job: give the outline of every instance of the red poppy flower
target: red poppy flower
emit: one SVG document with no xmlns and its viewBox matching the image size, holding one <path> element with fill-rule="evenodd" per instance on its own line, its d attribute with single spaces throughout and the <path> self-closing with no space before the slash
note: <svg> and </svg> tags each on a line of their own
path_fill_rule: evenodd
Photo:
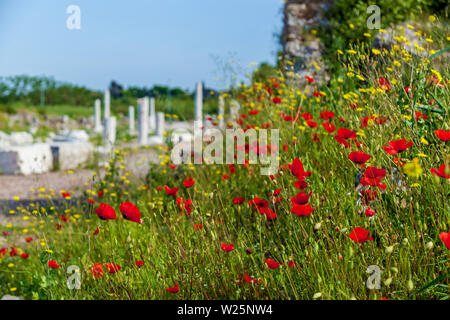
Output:
<svg viewBox="0 0 450 320">
<path fill-rule="evenodd" d="M 300 190 L 302 190 L 308 187 L 308 185 L 306 181 L 304 180 L 299 180 L 294 183 L 294 187 Z"/>
<path fill-rule="evenodd" d="M 62 197 L 67 199 L 71 197 L 69 196 L 71 196 L 69 192 L 62 192 L 61 195 L 62 193 Z"/>
<path fill-rule="evenodd" d="M 389 92 L 391 87 L 391 86 L 388 80 L 382 77 L 381 77 L 377 80 L 374 81 L 377 83 L 378 83 L 379 87 L 385 91 L 385 92 Z"/>
<path fill-rule="evenodd" d="M 95 200 L 91 198 L 89 198 L 85 201 L 89 204 L 94 204 L 95 202 Z"/>
<path fill-rule="evenodd" d="M 178 284 L 177 284 L 173 287 L 166 288 L 166 290 L 172 293 L 177 293 L 179 292 L 179 288 Z"/>
<path fill-rule="evenodd" d="M 401 160 L 403 159 L 399 158 L 394 158 L 393 161 L 397 166 L 401 167 L 405 165 L 407 163 Z"/>
<path fill-rule="evenodd" d="M 137 206 L 130 202 L 122 202 L 119 209 L 122 214 L 124 218 L 130 221 L 138 223 L 142 223 L 141 216 L 141 214 Z"/>
<path fill-rule="evenodd" d="M 356 132 L 346 128 L 339 128 L 337 132 L 337 137 L 341 138 L 345 140 L 351 139 L 352 140 L 356 139 Z"/>
<path fill-rule="evenodd" d="M 278 262 L 271 259 L 265 259 L 267 266 L 271 269 L 276 269 L 280 266 L 280 262 L 279 264 Z"/>
<path fill-rule="evenodd" d="M 291 259 L 288 263 L 288 268 L 296 268 L 297 266 L 297 264 L 292 260 Z"/>
<path fill-rule="evenodd" d="M 270 192 L 267 194 L 274 196 L 276 196 L 280 195 L 282 189 L 280 188 L 277 189 L 272 192 Z"/>
<path fill-rule="evenodd" d="M 439 236 L 440 238 L 444 243 L 448 250 L 449 249 L 450 251 L 450 232 L 441 232 Z"/>
<path fill-rule="evenodd" d="M 315 121 L 309 120 L 307 122 L 308 127 L 312 128 L 316 128 L 317 127 L 317 123 Z"/>
<path fill-rule="evenodd" d="M 96 209 L 95 212 L 99 217 L 100 219 L 105 220 L 112 220 L 116 219 L 116 213 L 114 209 L 110 206 L 108 204 L 102 203 L 101 203 L 99 208 Z"/>
<path fill-rule="evenodd" d="M 192 177 L 189 177 L 185 179 L 183 183 L 184 187 L 188 188 L 192 187 L 195 183 L 195 182 Z"/>
<path fill-rule="evenodd" d="M 361 151 L 354 151 L 349 154 L 348 159 L 357 164 L 361 164 L 361 165 L 368 161 L 371 157 L 370 155 L 365 153 Z"/>
<path fill-rule="evenodd" d="M 309 216 L 314 210 L 309 204 L 305 204 L 301 205 L 297 204 L 293 204 L 291 211 L 292 212 L 299 216 Z"/>
<path fill-rule="evenodd" d="M 318 97 L 322 97 L 324 94 L 320 92 L 316 91 L 314 91 L 313 94 L 313 96 Z"/>
<path fill-rule="evenodd" d="M 384 178 L 386 175 L 386 171 L 383 169 L 379 169 L 375 167 L 371 166 L 370 166 L 365 170 L 364 175 L 365 177 L 373 179 L 380 178 Z"/>
<path fill-rule="evenodd" d="M 322 113 L 321 111 L 319 118 L 320 116 L 320 120 L 321 119 L 327 120 L 335 117 L 335 113 L 330 111 L 323 111 Z"/>
<path fill-rule="evenodd" d="M 365 210 L 365 215 L 368 217 L 373 217 L 371 216 L 375 215 L 375 211 L 369 207 Z"/>
<path fill-rule="evenodd" d="M 389 146 L 383 146 L 383 149 L 390 155 L 394 155 L 403 151 L 409 148 L 413 145 L 413 142 L 411 140 L 408 144 L 406 139 L 400 139 L 402 140 L 390 141 L 388 142 Z"/>
<path fill-rule="evenodd" d="M 307 203 L 312 193 L 311 191 L 309 194 L 306 194 L 303 190 L 296 195 L 296 196 L 291 198 L 291 202 L 294 204 L 302 205 Z"/>
<path fill-rule="evenodd" d="M 229 164 L 226 166 L 228 166 L 230 174 L 236 174 L 236 169 L 234 165 L 233 164 Z"/>
<path fill-rule="evenodd" d="M 309 76 L 305 76 L 305 78 L 308 82 L 309 83 L 311 84 L 315 81 L 314 80 L 313 78 Z"/>
<path fill-rule="evenodd" d="M 415 112 L 415 117 L 418 121 L 419 120 L 421 119 L 426 120 L 428 117 L 430 117 L 421 112 Z"/>
<path fill-rule="evenodd" d="M 366 204 L 370 202 L 371 201 L 375 200 L 377 197 L 377 191 L 375 190 L 362 190 L 361 193 L 362 198 Z"/>
<path fill-rule="evenodd" d="M 144 261 L 138 260 L 137 259 L 135 263 L 136 265 L 136 266 L 140 268 L 141 267 L 144 265 Z"/>
<path fill-rule="evenodd" d="M 27 259 L 29 256 L 29 254 L 27 253 L 21 253 L 20 255 L 23 259 Z"/>
<path fill-rule="evenodd" d="M 28 243 L 32 241 L 34 239 L 32 237 L 28 237 L 24 239 L 26 240 L 25 241 Z"/>
<path fill-rule="evenodd" d="M 289 168 L 294 176 L 298 179 L 301 180 L 305 177 L 312 175 L 310 171 L 305 171 L 302 163 L 300 159 L 297 158 L 292 161 L 292 164 L 289 164 Z"/>
<path fill-rule="evenodd" d="M 68 216 L 59 216 L 59 219 L 64 222 L 67 222 L 68 221 L 70 217 Z"/>
<path fill-rule="evenodd" d="M 269 202 L 267 200 L 263 199 L 261 199 L 257 197 L 249 201 L 248 204 L 259 210 L 259 209 L 266 208 L 269 206 Z"/>
<path fill-rule="evenodd" d="M 13 257 L 17 255 L 18 253 L 17 249 L 13 246 L 12 248 L 11 246 L 10 252 L 10 256 Z"/>
<path fill-rule="evenodd" d="M 307 112 L 303 112 L 305 113 L 302 113 L 302 117 L 303 117 L 305 121 L 311 120 L 313 119 L 313 115 Z"/>
<path fill-rule="evenodd" d="M 447 131 L 439 129 L 439 130 L 434 131 L 434 132 L 439 139 L 444 142 L 449 141 L 450 139 L 450 131 Z"/>
<path fill-rule="evenodd" d="M 99 232 L 99 228 L 97 227 L 95 231 L 94 230 L 93 235 L 97 235 Z"/>
<path fill-rule="evenodd" d="M 234 197 L 232 201 L 235 205 L 239 205 L 243 203 L 245 200 L 244 198 L 240 197 Z"/>
<path fill-rule="evenodd" d="M 175 188 L 171 188 L 166 185 L 165 184 L 164 188 L 167 195 L 175 197 L 177 196 L 177 191 L 178 193 L 179 188 L 173 187 Z"/>
<path fill-rule="evenodd" d="M 230 252 L 234 250 L 234 246 L 233 244 L 229 244 L 221 243 L 221 249 L 226 252 Z"/>
<path fill-rule="evenodd" d="M 370 186 L 377 187 L 381 189 L 386 189 L 386 185 L 382 184 L 381 183 L 381 179 L 385 177 L 387 172 L 383 169 L 379 169 L 374 167 L 368 167 L 366 171 L 364 173 L 364 177 L 361 178 L 361 184 L 364 186 Z"/>
<path fill-rule="evenodd" d="M 260 112 L 257 110 L 250 110 L 249 114 L 252 115 L 256 115 Z"/>
<path fill-rule="evenodd" d="M 434 169 L 436 168 L 431 168 L 431 172 L 433 175 L 441 177 L 441 178 L 450 179 L 450 165 L 448 165 L 442 164 L 439 168 L 439 170 Z"/>
<path fill-rule="evenodd" d="M 259 280 L 259 281 L 245 274 L 244 273 L 244 278 L 246 282 L 252 284 L 256 284 L 262 280 Z"/>
<path fill-rule="evenodd" d="M 177 166 L 174 164 L 170 163 L 169 165 L 171 169 L 175 169 Z"/>
<path fill-rule="evenodd" d="M 405 93 L 410 94 L 413 92 L 414 88 L 415 87 L 408 86 L 404 88 Z"/>
<path fill-rule="evenodd" d="M 367 241 L 371 241 L 374 239 L 370 236 L 369 235 L 369 231 L 359 227 L 357 227 L 353 229 L 353 230 L 350 234 L 350 239 L 354 241 L 359 243 L 363 243 Z"/>
<path fill-rule="evenodd" d="M 336 129 L 336 128 L 333 123 L 327 122 L 323 122 L 322 125 L 327 132 L 331 133 L 335 131 Z"/>
<path fill-rule="evenodd" d="M 106 268 L 108 272 L 108 273 L 113 274 L 121 270 L 121 266 L 117 264 L 112 263 L 108 263 L 106 264 Z"/>
<path fill-rule="evenodd" d="M 203 229 L 203 225 L 201 224 L 194 224 L 193 226 L 196 230 L 200 230 Z"/>
<path fill-rule="evenodd" d="M 98 194 L 98 197 L 102 197 L 104 195 L 104 191 L 103 190 L 99 190 L 97 194 Z"/>
<path fill-rule="evenodd" d="M 54 261 L 55 260 L 50 260 L 49 262 L 48 260 L 48 265 L 51 269 L 55 269 L 60 267 L 61 266 Z"/>
<path fill-rule="evenodd" d="M 281 104 L 282 102 L 281 98 L 279 97 L 273 97 L 272 100 L 273 103 L 277 104 Z"/>
<path fill-rule="evenodd" d="M 104 273 L 103 269 L 103 265 L 100 263 L 95 263 L 93 267 L 91 268 L 90 272 L 94 277 L 94 278 L 98 279 L 102 277 Z"/>
<path fill-rule="evenodd" d="M 8 248 L 1 248 L 0 251 L 0 257 L 4 257 L 8 251 Z"/>
<path fill-rule="evenodd" d="M 260 213 L 265 215 L 267 220 L 270 221 L 275 220 L 277 218 L 277 214 L 271 209 L 267 207 L 265 208 L 258 209 Z"/>
</svg>

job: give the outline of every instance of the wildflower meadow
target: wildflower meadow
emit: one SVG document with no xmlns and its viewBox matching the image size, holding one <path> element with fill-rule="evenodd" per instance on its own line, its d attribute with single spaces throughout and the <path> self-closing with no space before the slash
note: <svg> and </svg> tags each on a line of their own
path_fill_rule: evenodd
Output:
<svg viewBox="0 0 450 320">
<path fill-rule="evenodd" d="M 222 140 L 203 138 L 200 154 L 193 148 L 183 154 L 185 160 L 175 163 L 177 143 L 171 140 L 172 130 L 164 131 L 164 145 L 152 147 L 113 146 L 111 157 L 103 168 L 95 167 L 82 190 L 50 190 L 44 185 L 34 193 L 42 200 L 23 204 L 20 190 L 5 214 L 21 222 L 2 226 L 3 235 L 18 244 L 0 248 L 0 295 L 9 294 L 27 299 L 134 300 L 149 299 L 204 300 L 215 299 L 248 300 L 312 300 L 366 300 L 449 299 L 450 227 L 450 142 L 448 30 L 434 28 L 437 19 L 432 15 L 426 27 L 413 24 L 402 27 L 413 31 L 416 46 L 402 35 L 402 30 L 377 30 L 331 54 L 338 64 L 327 82 L 321 82 L 312 75 L 300 76 L 294 71 L 294 61 L 280 61 L 273 75 L 255 79 L 219 93 L 226 106 L 237 100 L 240 108 L 233 121 L 227 121 L 217 133 L 239 129 L 243 133 L 268 134 L 267 142 L 233 139 L 231 147 Z M 132 160 L 139 165 L 146 163 L 149 168 L 143 177 L 135 177 L 128 159 L 138 148 L 141 152 L 156 152 L 159 162 L 151 162 L 140 157 Z M 274 155 L 277 167 L 268 174 L 261 174 L 261 168 L 268 167 L 257 157 Z M 373 37 L 386 34 L 393 36 L 392 46 L 373 46 Z M 235 151 L 232 164 L 225 160 L 228 151 Z M 240 163 L 236 162 L 238 151 L 246 158 Z M 221 118 L 211 120 L 213 129 Z"/>
</svg>

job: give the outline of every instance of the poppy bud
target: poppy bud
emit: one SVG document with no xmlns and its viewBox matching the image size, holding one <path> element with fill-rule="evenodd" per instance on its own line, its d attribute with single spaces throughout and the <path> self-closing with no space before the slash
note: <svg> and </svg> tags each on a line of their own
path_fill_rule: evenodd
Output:
<svg viewBox="0 0 450 320">
<path fill-rule="evenodd" d="M 412 280 L 410 279 L 409 281 L 408 279 L 407 286 L 408 291 L 412 291 L 414 288 L 414 284 Z"/>
<path fill-rule="evenodd" d="M 431 242 L 429 242 L 426 244 L 426 248 L 429 250 L 432 250 L 434 245 L 433 246 L 433 242 L 429 241 Z"/>
<path fill-rule="evenodd" d="M 314 227 L 314 231 L 315 229 L 316 231 L 320 229 L 321 227 L 321 222 L 317 223 L 316 223 Z"/>
<path fill-rule="evenodd" d="M 313 299 L 317 299 L 321 297 L 322 295 L 322 293 L 321 292 L 317 292 L 319 293 L 315 293 L 313 296 Z"/>
<path fill-rule="evenodd" d="M 409 242 L 407 238 L 404 238 L 402 241 L 402 245 L 404 246 L 408 245 L 408 241 Z"/>
<path fill-rule="evenodd" d="M 388 246 L 390 247 L 386 247 L 385 252 L 388 254 L 392 253 L 394 249 L 394 246 Z"/>
<path fill-rule="evenodd" d="M 391 267 L 391 271 L 397 274 L 399 271 L 396 267 Z"/>
<path fill-rule="evenodd" d="M 390 284 L 391 284 L 393 279 L 391 278 L 389 278 L 385 280 L 384 283 L 385 286 L 390 286 Z"/>
</svg>

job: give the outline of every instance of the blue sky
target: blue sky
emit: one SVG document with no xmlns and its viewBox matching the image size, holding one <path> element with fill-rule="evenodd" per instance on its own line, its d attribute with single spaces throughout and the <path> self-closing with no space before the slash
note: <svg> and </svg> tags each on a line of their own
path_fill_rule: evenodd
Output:
<svg viewBox="0 0 450 320">
<path fill-rule="evenodd" d="M 196 81 L 205 81 L 208 86 L 220 89 L 224 83 L 216 79 L 222 77 L 212 56 L 226 60 L 231 56 L 236 58 L 235 66 L 240 65 L 247 68 L 251 62 L 275 62 L 278 45 L 273 33 L 279 33 L 282 25 L 281 0 L 87 0 L 0 0 L 0 77 L 19 74 L 52 76 L 58 80 L 65 81 L 95 89 L 104 89 L 113 78 L 123 85 L 152 86 L 159 83 L 192 90 Z M 67 7 L 72 4 L 81 7 L 81 30 L 69 30 L 66 26 L 66 21 L 69 16 L 66 12 Z"/>
</svg>

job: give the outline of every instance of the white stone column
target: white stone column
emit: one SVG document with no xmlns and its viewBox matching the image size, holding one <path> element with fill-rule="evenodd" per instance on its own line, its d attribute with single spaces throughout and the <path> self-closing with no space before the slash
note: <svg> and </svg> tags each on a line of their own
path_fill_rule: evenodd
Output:
<svg viewBox="0 0 450 320">
<path fill-rule="evenodd" d="M 148 140 L 148 117 L 149 119 L 148 112 L 148 99 L 142 98 L 138 100 L 138 143 L 139 145 L 143 145 L 147 144 Z"/>
<path fill-rule="evenodd" d="M 225 102 L 223 97 L 221 95 L 219 98 L 218 116 L 218 124 L 219 128 L 224 128 L 224 116 Z"/>
<path fill-rule="evenodd" d="M 154 132 L 156 128 L 156 122 L 155 105 L 155 98 L 152 97 L 150 100 L 150 107 L 149 114 L 150 112 L 149 121 L 149 126 L 150 132 Z"/>
<path fill-rule="evenodd" d="M 106 89 L 104 95 L 104 113 L 103 118 L 105 119 L 110 117 L 110 104 L 111 102 L 110 93 L 109 89 Z"/>
<path fill-rule="evenodd" d="M 163 133 L 165 129 L 165 116 L 163 112 L 160 112 L 156 113 L 156 136 L 163 138 Z"/>
<path fill-rule="evenodd" d="M 203 126 L 202 122 L 203 118 L 202 112 L 203 106 L 203 87 L 201 82 L 198 82 L 196 88 L 195 100 L 194 121 L 194 128 L 196 128 L 194 134 L 197 135 L 201 134 L 201 127 Z"/>
<path fill-rule="evenodd" d="M 135 110 L 134 106 L 129 106 L 128 111 L 129 129 L 129 134 L 131 135 L 135 133 Z"/>
<path fill-rule="evenodd" d="M 101 112 L 101 101 L 100 99 L 96 99 L 95 101 L 94 108 L 94 132 L 99 133 L 101 133 L 103 129 L 102 127 Z"/>
<path fill-rule="evenodd" d="M 107 148 L 111 148 L 114 144 L 116 139 L 116 127 L 117 123 L 115 117 L 109 117 L 104 119 L 104 144 Z"/>
</svg>

